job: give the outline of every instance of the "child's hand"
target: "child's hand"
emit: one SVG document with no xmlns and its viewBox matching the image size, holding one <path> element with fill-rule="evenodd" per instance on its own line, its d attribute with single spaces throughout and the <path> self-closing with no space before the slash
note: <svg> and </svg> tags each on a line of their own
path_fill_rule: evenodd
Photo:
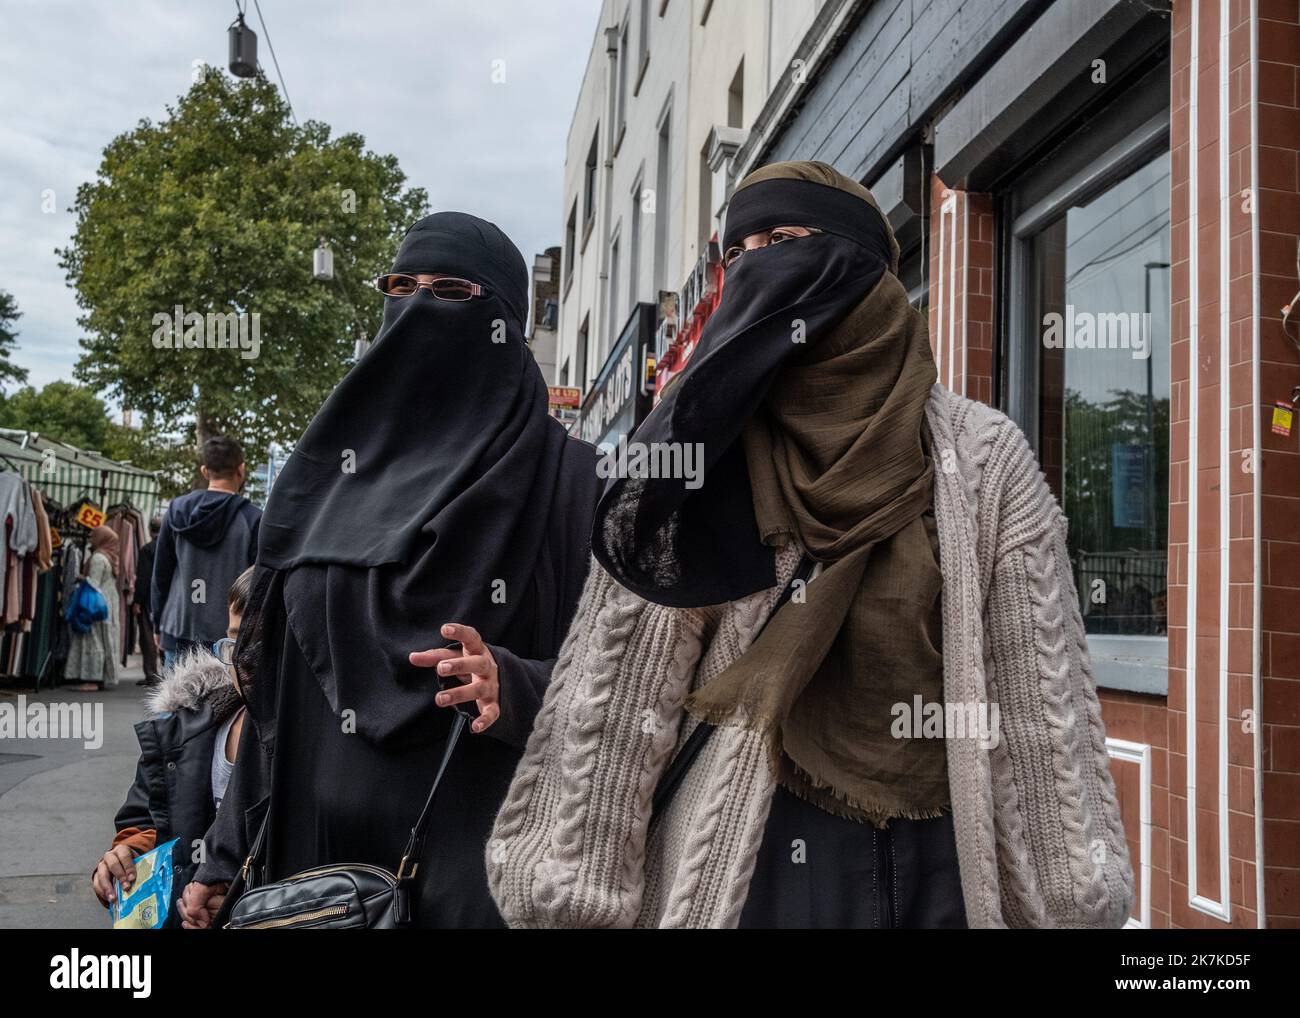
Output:
<svg viewBox="0 0 1300 1018">
<path fill-rule="evenodd" d="M 115 901 L 113 882 L 115 877 L 125 889 L 129 889 L 135 878 L 134 855 L 130 847 L 125 844 L 120 844 L 107 851 L 97 865 L 92 877 L 92 886 L 101 904 L 107 907 Z"/>
<path fill-rule="evenodd" d="M 177 902 L 183 929 L 209 929 L 224 901 L 225 894 L 229 885 L 225 883 L 210 885 L 194 882 L 185 886 L 182 898 Z"/>
</svg>

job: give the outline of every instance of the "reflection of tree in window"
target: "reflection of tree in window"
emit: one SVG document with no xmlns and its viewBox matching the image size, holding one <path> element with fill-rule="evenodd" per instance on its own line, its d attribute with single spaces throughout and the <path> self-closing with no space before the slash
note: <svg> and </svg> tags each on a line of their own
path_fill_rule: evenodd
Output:
<svg viewBox="0 0 1300 1018">
<path fill-rule="evenodd" d="M 1116 391 L 1104 402 L 1089 402 L 1076 390 L 1067 390 L 1065 412 L 1066 441 L 1063 500 L 1070 523 L 1070 548 L 1090 633 L 1164 633 L 1166 577 L 1165 523 L 1168 513 L 1169 398 L 1156 399 L 1152 408 L 1155 421 L 1154 458 L 1150 473 L 1164 482 L 1145 492 L 1144 511 L 1149 507 L 1158 522 L 1159 544 L 1154 548 L 1157 530 L 1117 526 L 1112 486 L 1115 446 L 1140 450 L 1146 467 L 1148 405 L 1145 391 Z M 1098 578 L 1105 583 L 1105 602 L 1094 603 L 1092 596 Z"/>
</svg>

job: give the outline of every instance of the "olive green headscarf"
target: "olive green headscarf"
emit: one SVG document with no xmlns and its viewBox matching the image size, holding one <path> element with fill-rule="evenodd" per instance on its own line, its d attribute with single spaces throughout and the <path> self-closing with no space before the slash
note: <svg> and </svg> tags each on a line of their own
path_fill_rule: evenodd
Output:
<svg viewBox="0 0 1300 1018">
<path fill-rule="evenodd" d="M 784 787 L 834 814 L 879 825 L 894 817 L 936 817 L 949 802 L 943 739 L 894 735 L 900 708 L 942 702 L 941 583 L 933 508 L 933 465 L 923 409 L 937 374 L 925 324 L 896 275 L 898 247 L 890 232 L 892 263 L 871 292 L 829 333 L 807 337 L 807 349 L 784 367 L 742 434 L 756 517 L 764 543 L 775 546 L 794 540 L 823 566 L 821 573 L 780 609 L 748 652 L 686 701 L 688 712 L 708 722 L 753 727 L 769 735 L 774 772 Z M 879 210 L 868 190 L 822 163 L 798 162 L 766 166 L 744 179 L 741 189 L 769 179 L 805 180 L 851 193 Z M 800 223 L 774 220 L 771 227 Z"/>
</svg>

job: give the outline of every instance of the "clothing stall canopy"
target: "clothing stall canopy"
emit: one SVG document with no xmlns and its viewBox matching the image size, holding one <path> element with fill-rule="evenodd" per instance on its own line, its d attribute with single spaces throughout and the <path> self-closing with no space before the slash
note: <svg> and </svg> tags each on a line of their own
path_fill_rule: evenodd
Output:
<svg viewBox="0 0 1300 1018">
<path fill-rule="evenodd" d="M 159 484 L 155 474 L 45 436 L 40 433 L 0 427 L 0 469 L 11 468 L 50 498 L 64 505 L 70 505 L 76 500 L 89 494 L 104 511 L 115 504 L 128 503 L 138 510 L 145 521 L 150 520 L 159 502 Z"/>
</svg>

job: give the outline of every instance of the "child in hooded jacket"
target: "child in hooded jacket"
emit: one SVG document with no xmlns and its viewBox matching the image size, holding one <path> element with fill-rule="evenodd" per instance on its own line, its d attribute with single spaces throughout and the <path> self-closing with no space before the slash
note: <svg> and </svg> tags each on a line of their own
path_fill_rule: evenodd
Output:
<svg viewBox="0 0 1300 1018">
<path fill-rule="evenodd" d="M 181 889 L 189 882 L 198 864 L 193 852 L 214 818 L 232 771 L 245 714 L 240 693 L 229 662 L 247 603 L 253 569 L 249 568 L 236 579 L 228 593 L 228 627 L 226 636 L 210 652 L 197 650 L 184 654 L 147 696 L 147 718 L 134 726 L 141 749 L 134 781 L 115 819 L 116 834 L 108 851 L 101 857 L 92 875 L 92 889 L 105 908 L 115 901 L 114 877 L 128 890 L 135 878 L 135 858 L 175 838 L 181 839 L 175 849 L 173 888 Z M 170 911 L 167 926 L 178 926 L 177 911 Z"/>
</svg>

